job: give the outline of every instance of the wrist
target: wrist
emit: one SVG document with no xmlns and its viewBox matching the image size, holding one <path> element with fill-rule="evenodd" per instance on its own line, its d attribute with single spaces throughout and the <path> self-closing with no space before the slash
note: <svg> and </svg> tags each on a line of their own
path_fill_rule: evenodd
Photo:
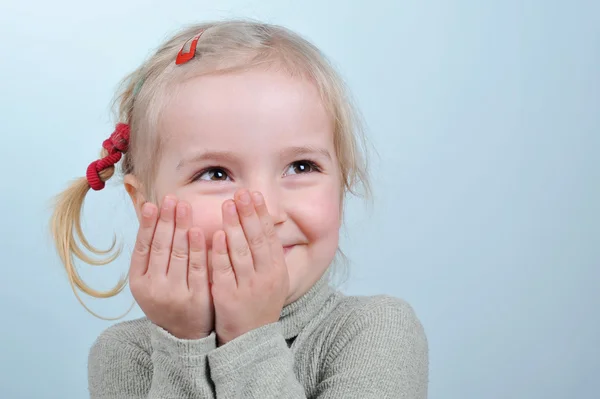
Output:
<svg viewBox="0 0 600 399">
<path fill-rule="evenodd" d="M 151 343 L 156 354 L 176 358 L 182 357 L 189 358 L 200 357 L 207 354 L 216 348 L 216 334 L 212 333 L 201 338 L 200 334 L 193 336 L 198 338 L 192 339 L 180 338 L 172 334 L 168 331 L 154 324 L 154 328 L 151 333 Z"/>
<path fill-rule="evenodd" d="M 173 330 L 165 329 L 167 332 L 177 339 L 189 341 L 198 340 L 206 338 L 211 335 L 212 332 L 193 332 L 182 330 Z"/>
</svg>

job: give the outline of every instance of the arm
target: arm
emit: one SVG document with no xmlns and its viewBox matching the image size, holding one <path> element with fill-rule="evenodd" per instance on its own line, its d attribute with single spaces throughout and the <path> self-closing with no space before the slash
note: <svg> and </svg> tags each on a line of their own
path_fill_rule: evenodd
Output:
<svg viewBox="0 0 600 399">
<path fill-rule="evenodd" d="M 206 354 L 217 346 L 214 331 L 214 313 L 208 280 L 206 241 L 200 228 L 193 226 L 191 205 L 167 195 L 161 206 L 160 213 L 155 205 L 148 202 L 142 205 L 140 225 L 129 272 L 129 282 L 133 296 L 152 325 L 136 323 L 123 324 L 111 327 L 100 336 L 91 350 L 89 358 L 89 385 L 91 398 L 148 398 L 157 399 L 214 398 L 212 383 L 209 378 Z"/>
<path fill-rule="evenodd" d="M 306 398 L 303 386 L 296 378 L 293 367 L 294 362 L 292 351 L 288 347 L 280 329 L 279 323 L 272 323 L 251 331 L 231 341 L 208 354 L 208 359 L 217 398 L 254 398 L 269 399 L 273 398 L 300 399 Z"/>
<path fill-rule="evenodd" d="M 358 309 L 348 317 L 333 339 L 322 367 L 319 359 L 312 359 L 313 367 L 321 367 L 320 376 L 313 399 L 379 399 L 392 398 L 425 399 L 427 395 L 428 373 L 428 345 L 422 326 L 409 305 L 402 301 L 387 296 L 382 299 Z M 302 385 L 295 377 L 292 352 L 287 346 L 277 324 L 270 324 L 245 334 L 207 354 L 217 398 L 281 398 L 298 399 L 307 397 Z"/>
<path fill-rule="evenodd" d="M 204 398 L 211 399 L 215 398 L 212 383 L 209 377 L 206 354 L 216 346 L 215 334 L 199 340 L 181 340 L 174 337 L 159 327 L 152 325 L 151 336 L 152 354 L 134 342 L 129 341 L 126 335 L 117 335 L 110 328 L 98 338 L 90 350 L 88 372 L 90 398 L 95 399 L 169 399 Z"/>
<path fill-rule="evenodd" d="M 262 195 L 256 192 L 251 194 L 245 190 L 238 190 L 233 199 L 223 202 L 222 211 L 224 229 L 214 232 L 212 243 L 211 278 L 211 290 L 215 311 L 215 330 L 219 347 L 208 355 L 211 377 L 215 385 L 216 396 L 220 399 L 240 398 L 305 398 L 303 386 L 294 376 L 292 355 L 280 330 L 279 319 L 289 291 L 289 277 L 283 249 Z"/>
<path fill-rule="evenodd" d="M 208 360 L 217 398 L 283 398 L 295 399 L 306 398 L 303 382 L 312 398 L 327 399 L 355 398 L 365 399 L 402 398 L 421 399 L 427 395 L 427 344 L 423 330 L 414 313 L 406 303 L 393 298 L 383 297 L 373 299 L 348 309 L 350 313 L 332 333 L 337 333 L 324 359 L 301 358 L 305 362 L 312 361 L 311 366 L 319 375 L 318 382 L 297 381 L 294 370 L 294 359 L 277 324 L 289 287 L 289 278 L 284 253 L 262 195 L 254 192 L 251 200 L 248 192 L 242 190 L 222 205 L 224 230 L 216 232 L 213 237 L 211 270 L 212 282 L 211 290 L 215 308 L 215 329 L 220 347 L 208 354 Z M 315 383 L 319 383 L 316 393 L 312 392 Z"/>
</svg>

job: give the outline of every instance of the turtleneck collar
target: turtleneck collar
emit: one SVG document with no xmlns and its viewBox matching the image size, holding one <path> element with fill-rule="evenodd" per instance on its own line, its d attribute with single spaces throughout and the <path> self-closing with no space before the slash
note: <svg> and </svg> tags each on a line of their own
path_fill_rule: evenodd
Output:
<svg viewBox="0 0 600 399">
<path fill-rule="evenodd" d="M 335 290 L 329 283 L 330 269 L 328 268 L 320 279 L 303 295 L 295 301 L 285 306 L 282 311 L 279 322 L 280 322 L 285 339 L 289 339 L 297 336 L 304 327 L 316 316 Z"/>
</svg>

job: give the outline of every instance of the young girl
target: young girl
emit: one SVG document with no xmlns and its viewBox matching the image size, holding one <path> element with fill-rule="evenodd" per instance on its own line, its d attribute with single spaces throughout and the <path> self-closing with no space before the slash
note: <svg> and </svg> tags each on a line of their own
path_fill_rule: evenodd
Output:
<svg viewBox="0 0 600 399">
<path fill-rule="evenodd" d="M 116 163 L 121 161 L 125 185 L 140 223 L 129 272 L 130 289 L 146 318 L 118 323 L 101 334 L 89 354 L 89 390 L 92 398 L 377 398 L 426 398 L 428 379 L 428 347 L 423 329 L 409 304 L 389 296 L 347 297 L 330 286 L 330 267 L 338 249 L 344 196 L 367 182 L 355 112 L 347 97 L 341 80 L 316 47 L 283 27 L 257 23 L 231 21 L 190 26 L 165 43 L 151 58 L 127 78 L 119 100 L 119 124 L 103 145 L 102 158 L 89 164 L 85 178 L 80 179 L 59 196 L 53 219 L 54 238 L 73 287 L 95 297 L 115 296 L 126 286 L 123 280 L 110 292 L 95 291 L 81 280 L 73 265 L 73 256 L 94 264 L 79 245 L 99 254 L 83 237 L 80 224 L 81 207 L 90 188 L 99 191 L 113 174 Z"/>
</svg>

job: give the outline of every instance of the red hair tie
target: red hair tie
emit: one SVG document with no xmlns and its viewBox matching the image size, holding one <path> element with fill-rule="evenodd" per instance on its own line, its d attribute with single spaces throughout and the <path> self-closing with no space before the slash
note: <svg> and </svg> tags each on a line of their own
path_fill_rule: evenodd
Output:
<svg viewBox="0 0 600 399">
<path fill-rule="evenodd" d="M 108 154 L 106 157 L 92 162 L 87 168 L 86 177 L 90 188 L 97 191 L 102 190 L 105 186 L 105 182 L 101 180 L 99 173 L 108 168 L 115 165 L 121 158 L 123 153 L 127 152 L 129 144 L 130 128 L 128 124 L 122 123 L 117 123 L 115 130 L 108 139 L 103 142 L 103 148 L 107 150 Z"/>
</svg>

